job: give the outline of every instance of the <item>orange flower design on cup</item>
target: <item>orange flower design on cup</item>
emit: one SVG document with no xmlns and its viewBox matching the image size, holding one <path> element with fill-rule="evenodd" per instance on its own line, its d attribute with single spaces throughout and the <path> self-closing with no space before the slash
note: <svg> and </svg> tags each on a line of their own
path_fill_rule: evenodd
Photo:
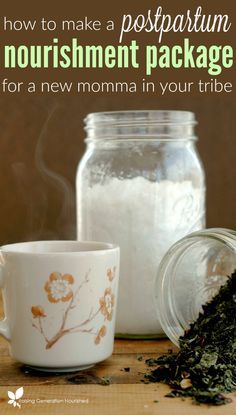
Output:
<svg viewBox="0 0 236 415">
<path fill-rule="evenodd" d="M 116 267 L 114 265 L 113 269 L 109 268 L 107 271 L 107 276 L 110 282 L 115 278 L 116 271 Z"/>
<path fill-rule="evenodd" d="M 107 288 L 104 293 L 104 296 L 99 300 L 101 309 L 101 313 L 106 317 L 104 318 L 111 322 L 113 315 L 113 309 L 115 301 L 115 297 L 113 293 L 112 292 L 111 288 Z"/>
<path fill-rule="evenodd" d="M 46 317 L 46 315 L 42 307 L 40 306 L 32 306 L 31 309 L 32 314 L 34 318 L 45 317 Z"/>
<path fill-rule="evenodd" d="M 54 272 L 50 274 L 49 279 L 46 283 L 44 287 L 45 291 L 46 291 L 48 296 L 48 300 L 53 303 L 56 303 L 60 301 L 65 302 L 69 301 L 73 296 L 73 292 L 70 286 L 74 283 L 74 279 L 72 275 L 68 274 L 66 274 L 62 275 L 62 274 L 58 272 Z"/>
<path fill-rule="evenodd" d="M 64 274 L 55 271 L 50 274 L 44 286 L 48 301 L 54 304 L 61 302 L 66 303 L 63 310 L 61 324 L 56 333 L 48 338 L 47 331 L 45 325 L 47 319 L 47 315 L 41 305 L 33 305 L 31 308 L 31 313 L 34 319 L 32 322 L 32 326 L 42 335 L 45 341 L 45 346 L 46 350 L 51 348 L 64 336 L 70 333 L 85 333 L 95 336 L 94 341 L 95 345 L 99 345 L 103 337 L 105 337 L 107 332 L 107 328 L 104 324 L 97 330 L 91 326 L 92 322 L 100 315 L 101 320 L 101 313 L 104 317 L 104 321 L 111 321 L 113 317 L 113 310 L 115 302 L 115 298 L 111 287 L 105 289 L 103 296 L 98 301 L 96 310 L 91 309 L 90 313 L 83 321 L 79 322 L 73 326 L 68 327 L 67 323 L 68 316 L 78 305 L 76 302 L 84 286 L 90 282 L 89 277 L 90 269 L 86 274 L 84 278 L 77 287 L 74 287 L 75 278 L 70 274 Z M 110 282 L 114 279 L 116 270 L 115 266 L 105 272 Z"/>
<path fill-rule="evenodd" d="M 96 337 L 95 338 L 95 343 L 97 346 L 100 342 L 102 337 L 104 337 L 106 334 L 107 330 L 105 325 L 103 325 L 100 329 Z"/>
</svg>

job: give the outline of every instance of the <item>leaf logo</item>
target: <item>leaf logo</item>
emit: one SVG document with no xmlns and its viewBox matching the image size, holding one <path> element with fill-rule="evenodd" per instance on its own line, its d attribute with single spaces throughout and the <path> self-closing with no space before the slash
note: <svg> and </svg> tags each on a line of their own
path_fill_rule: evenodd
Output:
<svg viewBox="0 0 236 415">
<path fill-rule="evenodd" d="M 21 408 L 21 405 L 16 401 L 18 400 L 23 396 L 24 392 L 24 391 L 23 387 L 21 387 L 17 389 L 15 393 L 11 392 L 13 391 L 8 391 L 8 395 L 9 399 L 8 404 L 13 405 L 13 407 L 16 407 Z"/>
</svg>

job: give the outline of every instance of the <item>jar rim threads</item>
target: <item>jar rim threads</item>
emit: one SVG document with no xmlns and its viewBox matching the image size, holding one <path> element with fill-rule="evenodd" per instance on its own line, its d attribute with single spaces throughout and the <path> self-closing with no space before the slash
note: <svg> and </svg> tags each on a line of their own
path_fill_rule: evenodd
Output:
<svg viewBox="0 0 236 415">
<path fill-rule="evenodd" d="M 130 110 L 126 111 L 97 112 L 88 114 L 84 120 L 85 124 L 85 130 L 87 133 L 86 143 L 98 139 L 124 139 L 137 140 L 141 138 L 149 140 L 158 138 L 159 141 L 165 141 L 178 139 L 178 141 L 195 140 L 198 138 L 193 133 L 193 128 L 197 123 L 194 113 L 190 111 L 168 110 Z"/>
</svg>

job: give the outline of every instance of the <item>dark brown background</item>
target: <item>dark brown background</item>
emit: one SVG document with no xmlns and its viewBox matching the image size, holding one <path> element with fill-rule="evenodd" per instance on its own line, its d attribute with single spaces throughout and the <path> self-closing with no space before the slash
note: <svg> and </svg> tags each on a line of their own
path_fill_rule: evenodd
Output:
<svg viewBox="0 0 236 415">
<path fill-rule="evenodd" d="M 207 176 L 207 190 L 208 226 L 219 226 L 236 228 L 235 154 L 236 150 L 235 124 L 236 104 L 235 92 L 228 95 L 188 95 L 174 94 L 165 96 L 136 94 L 135 96 L 123 94 L 111 95 L 34 95 L 0 95 L 0 186 L 1 197 L 0 212 L 0 242 L 5 243 L 20 240 L 46 238 L 73 238 L 75 233 L 74 183 L 77 164 L 84 150 L 84 136 L 82 119 L 88 112 L 127 109 L 182 109 L 194 111 L 199 122 L 197 130 L 200 139 L 198 145 L 199 150 L 204 163 Z M 193 9 L 198 5 L 202 5 L 205 11 L 231 14 L 234 27 L 228 35 L 190 36 L 193 42 L 214 44 L 235 44 L 234 33 L 236 14 L 231 1 L 217 2 L 204 1 L 200 3 L 193 1 L 179 1 L 177 6 L 170 1 L 162 2 L 149 1 L 138 6 L 137 2 L 121 0 L 115 5 L 107 1 L 96 3 L 89 0 L 84 5 L 68 1 L 64 4 L 40 2 L 40 4 L 23 2 L 12 5 L 10 1 L 1 8 L 1 15 L 12 19 L 45 17 L 54 19 L 65 18 L 79 19 L 86 15 L 103 20 L 113 18 L 119 23 L 121 14 L 136 11 L 143 12 L 148 9 L 163 5 L 165 12 L 184 12 L 186 6 Z M 81 79 L 108 80 L 141 79 L 143 72 L 91 70 L 77 72 L 71 71 L 5 71 L 1 67 L 0 78 L 34 80 L 76 80 Z M 96 35 L 71 33 L 63 36 L 59 33 L 48 34 L 34 33 L 1 33 L 0 47 L 11 42 L 18 43 L 33 44 L 47 42 L 54 36 L 60 37 L 65 42 L 72 37 L 78 37 L 85 43 L 115 43 L 119 30 L 112 34 L 108 34 L 104 31 Z M 209 78 L 206 73 L 172 70 L 154 74 L 154 79 L 182 80 L 187 79 Z M 155 37 L 139 35 L 137 39 L 140 44 L 155 43 Z M 235 73 L 235 68 L 225 73 L 217 79 L 233 81 Z M 182 37 L 166 35 L 166 43 L 181 41 Z M 135 37 L 130 36 L 127 41 Z"/>
</svg>

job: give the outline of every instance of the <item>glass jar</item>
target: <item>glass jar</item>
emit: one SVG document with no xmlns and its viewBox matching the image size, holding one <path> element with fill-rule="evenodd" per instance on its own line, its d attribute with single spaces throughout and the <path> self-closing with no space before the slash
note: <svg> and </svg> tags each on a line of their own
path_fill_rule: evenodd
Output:
<svg viewBox="0 0 236 415">
<path fill-rule="evenodd" d="M 155 289 L 155 295 L 158 317 L 164 331 L 171 341 L 177 345 L 179 337 L 183 335 L 184 331 L 188 329 L 191 322 L 195 321 L 202 310 L 202 305 L 206 304 L 219 290 L 220 286 L 226 282 L 228 277 L 236 270 L 236 232 L 231 230 L 216 228 L 196 232 L 191 234 L 174 244 L 166 254 L 159 266 Z"/>
<path fill-rule="evenodd" d="M 89 114 L 85 120 L 87 136 L 86 140 L 87 150 L 79 165 L 77 176 L 77 216 L 78 238 L 82 240 L 94 240 L 114 242 L 121 247 L 121 262 L 119 295 L 116 330 L 117 336 L 124 337 L 154 337 L 163 336 L 163 331 L 159 322 L 156 318 L 156 305 L 153 296 L 157 267 L 166 252 L 172 244 L 192 231 L 202 229 L 205 224 L 205 185 L 203 167 L 195 147 L 196 137 L 194 133 L 195 118 L 193 113 L 181 111 L 126 111 Z"/>
</svg>

